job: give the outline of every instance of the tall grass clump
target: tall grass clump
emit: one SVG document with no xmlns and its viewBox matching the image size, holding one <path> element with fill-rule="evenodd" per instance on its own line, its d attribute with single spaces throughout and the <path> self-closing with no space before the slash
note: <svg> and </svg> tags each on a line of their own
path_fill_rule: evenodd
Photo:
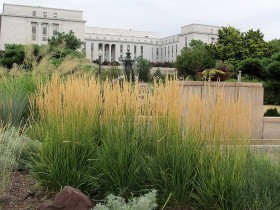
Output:
<svg viewBox="0 0 280 210">
<path fill-rule="evenodd" d="M 63 82 L 58 76 L 54 76 L 45 86 L 41 85 L 38 89 L 38 95 L 33 106 L 34 113 L 33 117 L 39 117 L 38 123 L 33 126 L 34 133 L 33 137 L 43 141 L 42 151 L 33 159 L 35 163 L 32 168 L 35 176 L 41 181 L 43 185 L 51 189 L 58 189 L 63 186 L 68 185 L 76 187 L 82 187 L 90 163 L 89 159 L 94 159 L 96 155 L 96 148 L 98 144 L 98 129 L 99 117 L 100 87 L 97 80 L 88 80 L 82 77 L 72 77 Z"/>
<path fill-rule="evenodd" d="M 21 152 L 24 144 L 25 142 L 23 137 L 22 139 L 18 131 L 18 130 L 12 127 L 11 128 L 7 127 L 1 127 L 0 130 L 0 199 L 1 201 L 1 196 L 5 194 L 11 186 L 11 183 L 13 179 L 14 175 L 14 170 L 16 170 L 19 158 L 20 158 Z"/>
<path fill-rule="evenodd" d="M 94 77 L 78 76 L 72 76 L 62 79 L 57 75 L 53 75 L 50 81 L 38 87 L 38 95 L 31 99 L 33 117 L 36 123 L 32 129 L 33 137 L 42 141 L 42 148 L 39 154 L 33 157 L 32 174 L 45 186 L 53 190 L 57 190 L 66 185 L 77 187 L 91 195 L 97 199 L 101 199 L 110 194 L 121 196 L 126 199 L 143 194 L 152 189 L 157 189 L 159 205 L 163 208 L 168 207 L 184 208 L 193 206 L 202 209 L 238 209 L 242 203 L 239 196 L 244 193 L 244 185 L 247 181 L 246 176 L 246 164 L 248 164 L 248 149 L 246 145 L 247 141 L 250 137 L 250 107 L 242 98 L 230 97 L 226 96 L 222 87 L 206 87 L 202 96 L 186 91 L 179 81 L 167 79 L 165 84 L 156 82 L 150 87 L 123 81 L 113 82 L 108 80 L 101 82 Z"/>
<path fill-rule="evenodd" d="M 29 100 L 28 98 L 31 93 L 35 92 L 36 88 L 36 83 L 32 76 L 28 74 L 24 74 L 23 76 L 12 78 L 7 77 L 3 78 L 0 82 L 0 122 L 5 125 L 11 124 L 12 125 L 17 126 L 21 125 L 27 121 L 29 116 Z"/>
<path fill-rule="evenodd" d="M 276 157 L 273 158 L 267 154 L 256 154 L 252 152 L 248 158 L 248 163 L 246 169 L 246 182 L 243 188 L 243 193 L 242 198 L 243 196 L 242 204 L 244 209 L 260 209 L 265 210 L 263 209 L 269 210 L 280 209 L 280 194 L 279 196 L 280 185 L 279 181 L 280 177 L 280 158 L 279 154 L 275 155 Z"/>
<path fill-rule="evenodd" d="M 247 103 L 244 99 L 233 96 L 227 96 L 223 88 L 218 86 L 213 86 L 207 85 L 202 92 L 203 97 L 192 93 L 189 95 L 186 121 L 188 132 L 193 134 L 202 144 L 199 157 L 196 168 L 196 174 L 192 196 L 194 201 L 194 205 L 202 209 L 242 209 L 240 204 L 242 191 L 244 185 L 246 181 L 246 167 L 248 151 L 247 142 L 250 138 L 251 132 L 251 105 Z"/>
</svg>

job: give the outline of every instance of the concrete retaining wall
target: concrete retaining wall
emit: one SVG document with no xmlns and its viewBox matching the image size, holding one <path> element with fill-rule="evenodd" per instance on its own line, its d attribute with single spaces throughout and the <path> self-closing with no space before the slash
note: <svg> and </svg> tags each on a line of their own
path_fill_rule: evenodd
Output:
<svg viewBox="0 0 280 210">
<path fill-rule="evenodd" d="M 219 85 L 225 89 L 226 96 L 232 97 L 243 98 L 247 100 L 248 104 L 252 104 L 252 128 L 253 126 L 252 137 L 254 139 L 263 139 L 263 95 L 264 93 L 262 83 L 257 83 L 235 82 L 220 82 Z M 183 83 L 184 89 L 185 92 L 186 90 L 187 96 L 189 91 L 201 95 L 201 97 L 205 97 L 204 87 L 214 89 L 218 84 L 217 82 L 213 82 L 195 81 L 186 81 Z"/>
<path fill-rule="evenodd" d="M 280 117 L 263 117 L 263 139 L 280 139 Z"/>
</svg>

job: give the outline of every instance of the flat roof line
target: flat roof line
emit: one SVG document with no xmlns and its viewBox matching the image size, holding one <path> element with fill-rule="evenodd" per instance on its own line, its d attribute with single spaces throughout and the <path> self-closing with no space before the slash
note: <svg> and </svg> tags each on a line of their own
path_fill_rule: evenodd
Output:
<svg viewBox="0 0 280 210">
<path fill-rule="evenodd" d="M 11 4 L 3 3 L 3 11 L 4 9 L 4 5 L 19 6 L 24 7 L 39 8 L 49 9 L 60 10 L 69 11 L 80 12 L 84 13 L 83 12 L 82 10 L 77 10 L 65 9 L 61 9 L 49 7 L 37 6 L 26 5 L 16 4 Z"/>
</svg>

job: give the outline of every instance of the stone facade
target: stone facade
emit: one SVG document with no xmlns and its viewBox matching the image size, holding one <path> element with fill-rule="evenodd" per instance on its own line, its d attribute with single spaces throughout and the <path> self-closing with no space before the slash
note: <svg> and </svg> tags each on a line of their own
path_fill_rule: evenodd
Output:
<svg viewBox="0 0 280 210">
<path fill-rule="evenodd" d="M 85 42 L 86 54 L 88 59 L 92 61 L 98 59 L 98 52 L 101 48 L 103 54 L 101 58 L 104 61 L 118 61 L 120 57 L 125 57 L 125 52 L 129 49 L 133 57 L 143 56 L 144 58 L 154 62 L 162 62 L 166 61 L 171 62 L 175 61 L 177 56 L 186 45 L 187 47 L 192 39 L 200 40 L 206 43 L 215 43 L 217 38 L 217 32 L 220 27 L 214 26 L 197 24 L 193 24 L 181 27 L 181 33 L 164 38 L 160 38 L 159 34 L 154 32 L 103 28 L 95 27 L 89 27 L 85 26 L 85 22 L 82 11 L 58 9 L 54 8 L 38 7 L 21 5 L 3 4 L 3 11 L 0 15 L 0 49 L 3 50 L 5 44 L 9 43 L 22 44 L 46 44 L 48 39 L 57 34 L 57 32 L 63 32 L 68 33 L 71 29 L 78 38 Z"/>
<path fill-rule="evenodd" d="M 75 33 L 75 34 L 79 39 L 84 40 L 84 35 L 85 21 L 81 18 L 83 18 L 83 12 L 81 11 L 68 10 L 49 8 L 7 4 L 3 4 L 3 11 L 0 15 L 0 19 L 1 23 L 0 28 L 0 49 L 4 49 L 4 45 L 13 43 L 18 44 L 47 44 L 47 40 L 53 36 L 56 36 L 58 32 L 63 32 L 67 33 L 72 29 Z"/>
</svg>

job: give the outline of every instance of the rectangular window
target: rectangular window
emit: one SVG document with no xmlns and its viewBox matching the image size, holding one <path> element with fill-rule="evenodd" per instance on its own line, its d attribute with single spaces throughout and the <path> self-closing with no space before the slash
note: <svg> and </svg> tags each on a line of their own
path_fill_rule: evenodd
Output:
<svg viewBox="0 0 280 210">
<path fill-rule="evenodd" d="M 210 33 L 213 33 L 213 29 L 210 29 Z"/>
<path fill-rule="evenodd" d="M 32 29 L 32 41 L 36 41 L 37 37 L 37 23 L 33 23 L 35 22 L 31 23 Z"/>
<path fill-rule="evenodd" d="M 137 54 L 137 47 L 138 46 L 134 45 L 134 54 L 135 58 Z"/>
<path fill-rule="evenodd" d="M 32 16 L 36 16 L 36 11 L 32 11 Z"/>
<path fill-rule="evenodd" d="M 56 13 L 55 12 L 53 17 L 56 18 L 57 18 L 58 14 Z"/>
<path fill-rule="evenodd" d="M 211 38 L 211 44 L 215 44 L 215 38 Z"/>
<path fill-rule="evenodd" d="M 159 52 L 159 48 L 156 48 L 156 57 L 158 60 Z"/>
<path fill-rule="evenodd" d="M 170 56 L 170 46 L 168 46 L 168 59 Z"/>
<path fill-rule="evenodd" d="M 123 53 L 123 45 L 120 45 L 120 53 Z"/>
<path fill-rule="evenodd" d="M 44 23 L 42 25 L 42 41 L 47 41 L 48 38 L 47 33 L 47 25 L 48 24 Z"/>
<path fill-rule="evenodd" d="M 176 46 L 176 57 L 177 55 L 177 44 Z"/>
<path fill-rule="evenodd" d="M 185 37 L 185 47 L 189 46 L 188 45 L 187 41 L 187 37 Z"/>
<path fill-rule="evenodd" d="M 174 56 L 173 53 L 173 44 L 172 47 L 172 58 Z"/>
<path fill-rule="evenodd" d="M 43 17 L 47 17 L 47 12 L 43 12 Z"/>
<path fill-rule="evenodd" d="M 57 24 L 53 24 L 53 36 L 57 37 L 59 32 L 59 25 Z"/>
<path fill-rule="evenodd" d="M 163 53 L 162 51 L 163 51 L 161 47 L 161 57 L 162 59 Z"/>
<path fill-rule="evenodd" d="M 141 55 L 143 58 L 143 46 L 141 46 Z"/>
<path fill-rule="evenodd" d="M 127 45 L 127 51 L 130 51 L 130 45 Z"/>
<path fill-rule="evenodd" d="M 166 46 L 165 48 L 165 58 L 167 54 L 166 51 Z"/>
<path fill-rule="evenodd" d="M 91 60 L 93 60 L 94 56 L 94 43 L 91 43 Z"/>
</svg>

